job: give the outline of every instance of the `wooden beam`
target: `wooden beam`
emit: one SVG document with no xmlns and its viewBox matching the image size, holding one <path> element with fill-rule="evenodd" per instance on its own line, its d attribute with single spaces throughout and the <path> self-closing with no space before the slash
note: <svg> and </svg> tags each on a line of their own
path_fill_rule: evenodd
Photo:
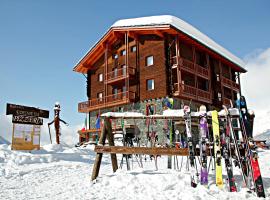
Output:
<svg viewBox="0 0 270 200">
<path fill-rule="evenodd" d="M 101 136 L 99 140 L 99 144 L 104 145 L 106 145 L 105 144 L 106 136 L 109 142 L 109 146 L 110 145 L 114 146 L 114 142 L 113 139 L 111 123 L 109 118 L 105 118 L 104 121 L 104 126 L 102 130 Z M 93 168 L 91 180 L 95 180 L 97 177 L 99 173 L 101 162 L 103 154 L 102 151 L 101 153 L 97 153 L 95 161 Z M 116 154 L 113 154 L 112 152 L 111 157 L 112 164 L 113 170 L 114 173 L 118 168 Z"/>
<path fill-rule="evenodd" d="M 155 34 L 162 38 L 164 38 L 164 34 L 160 31 L 159 30 L 155 30 L 154 33 Z"/>
<path fill-rule="evenodd" d="M 95 146 L 95 152 L 99 154 L 100 153 L 120 154 L 137 154 L 156 155 L 170 155 L 187 156 L 188 154 L 188 149 L 186 148 L 179 148 L 181 149 L 172 148 L 150 147 L 134 147 L 116 146 L 104 146 L 99 145 Z"/>
</svg>

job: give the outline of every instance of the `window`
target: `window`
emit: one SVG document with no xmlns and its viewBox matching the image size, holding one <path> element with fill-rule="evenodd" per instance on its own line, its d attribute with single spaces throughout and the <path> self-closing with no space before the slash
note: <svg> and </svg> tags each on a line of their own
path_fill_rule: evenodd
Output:
<svg viewBox="0 0 270 200">
<path fill-rule="evenodd" d="M 131 47 L 131 52 L 136 52 L 137 49 L 135 45 Z"/>
<path fill-rule="evenodd" d="M 149 56 L 147 57 L 146 58 L 146 66 L 150 66 L 154 64 L 154 60 L 153 56 Z"/>
<path fill-rule="evenodd" d="M 103 95 L 103 93 L 101 92 L 99 93 L 97 93 L 97 98 L 100 100 L 98 101 L 102 101 Z"/>
<path fill-rule="evenodd" d="M 116 69 L 115 67 L 113 71 L 114 71 L 114 77 L 117 77 L 118 71 L 117 67 Z"/>
<path fill-rule="evenodd" d="M 121 57 L 122 56 L 126 55 L 126 50 L 121 50 L 120 53 Z"/>
<path fill-rule="evenodd" d="M 122 91 L 123 97 L 126 97 L 126 86 L 123 86 Z"/>
<path fill-rule="evenodd" d="M 147 81 L 147 90 L 154 90 L 154 79 L 150 79 L 148 80 Z"/>
<path fill-rule="evenodd" d="M 118 55 L 116 54 L 114 54 L 112 55 L 113 59 L 118 59 Z"/>
<path fill-rule="evenodd" d="M 118 90 L 117 87 L 114 87 L 113 90 L 113 95 L 114 99 L 117 99 L 117 94 Z"/>
<path fill-rule="evenodd" d="M 103 81 L 103 74 L 98 74 L 98 81 L 101 82 Z"/>
<path fill-rule="evenodd" d="M 222 96 L 220 92 L 218 92 L 218 100 L 221 101 L 222 100 Z"/>
<path fill-rule="evenodd" d="M 122 65 L 122 69 L 123 75 L 126 75 L 127 70 L 126 69 L 126 65 Z"/>
</svg>

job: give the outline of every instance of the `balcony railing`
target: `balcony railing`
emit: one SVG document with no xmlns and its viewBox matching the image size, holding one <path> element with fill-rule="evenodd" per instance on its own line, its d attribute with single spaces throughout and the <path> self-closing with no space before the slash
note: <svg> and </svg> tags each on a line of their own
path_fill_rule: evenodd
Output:
<svg viewBox="0 0 270 200">
<path fill-rule="evenodd" d="M 207 100 L 207 101 L 211 100 L 211 93 L 210 92 L 199 89 L 197 89 L 197 94 L 198 100 Z"/>
<path fill-rule="evenodd" d="M 209 91 L 205 91 L 192 86 L 187 85 L 185 84 L 181 84 L 175 83 L 174 86 L 174 95 L 177 96 L 181 96 L 192 99 L 204 102 L 211 103 L 211 93 Z M 179 92 L 180 90 L 180 94 Z"/>
<path fill-rule="evenodd" d="M 207 79 L 209 78 L 209 68 L 205 67 L 203 67 L 189 60 L 182 58 L 180 58 L 180 60 L 179 64 L 181 68 L 188 71 L 189 72 L 194 74 L 197 73 L 197 75 L 198 75 Z M 175 57 L 171 58 L 173 59 L 173 63 L 174 63 L 176 59 Z"/>
<path fill-rule="evenodd" d="M 107 83 L 111 83 L 117 81 L 119 81 L 128 77 L 131 76 L 135 75 L 135 68 L 129 67 L 127 68 L 123 68 L 115 70 L 106 74 L 105 80 Z"/>
<path fill-rule="evenodd" d="M 223 85 L 238 91 L 240 88 L 239 84 L 223 76 L 221 76 L 221 81 Z"/>
<path fill-rule="evenodd" d="M 197 64 L 196 63 L 196 68 L 198 75 L 202 76 L 206 78 L 210 77 L 209 76 L 209 69 L 201 66 Z"/>
<path fill-rule="evenodd" d="M 191 72 L 194 72 L 195 70 L 195 66 L 193 62 L 183 58 L 181 58 L 180 61 L 180 66 L 185 69 Z"/>
<path fill-rule="evenodd" d="M 130 91 L 129 92 L 115 93 L 117 94 L 110 95 L 100 98 L 92 99 L 88 101 L 82 102 L 78 104 L 78 111 L 81 112 L 87 112 L 108 107 L 116 106 L 132 102 L 134 102 L 135 98 L 135 93 Z"/>
</svg>

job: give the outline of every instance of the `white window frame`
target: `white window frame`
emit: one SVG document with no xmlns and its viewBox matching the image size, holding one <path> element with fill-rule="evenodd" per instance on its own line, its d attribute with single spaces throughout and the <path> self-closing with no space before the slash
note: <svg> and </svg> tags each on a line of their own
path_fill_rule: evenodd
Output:
<svg viewBox="0 0 270 200">
<path fill-rule="evenodd" d="M 103 82 L 103 74 L 101 73 L 99 74 L 98 75 L 98 80 L 99 82 Z"/>
<path fill-rule="evenodd" d="M 137 50 L 137 46 L 135 45 L 134 44 L 131 48 L 131 52 L 136 52 Z"/>
<path fill-rule="evenodd" d="M 96 95 L 98 96 L 98 100 L 101 101 L 103 100 L 103 92 L 100 92 Z"/>
<path fill-rule="evenodd" d="M 153 79 L 148 79 L 146 82 L 147 86 L 147 91 L 151 91 L 155 89 L 155 80 Z M 148 83 L 150 81 L 152 81 L 151 88 L 148 87 L 149 86 Z"/>
<path fill-rule="evenodd" d="M 145 62 L 147 63 L 145 63 L 147 67 L 150 66 L 154 65 L 154 56 L 152 55 L 148 56 L 147 55 Z M 152 58 L 151 63 L 148 59 Z M 149 64 L 149 62 L 150 62 L 150 63 Z"/>
<path fill-rule="evenodd" d="M 124 49 L 120 51 L 120 55 L 123 56 L 127 55 L 126 54 L 126 49 Z"/>
</svg>

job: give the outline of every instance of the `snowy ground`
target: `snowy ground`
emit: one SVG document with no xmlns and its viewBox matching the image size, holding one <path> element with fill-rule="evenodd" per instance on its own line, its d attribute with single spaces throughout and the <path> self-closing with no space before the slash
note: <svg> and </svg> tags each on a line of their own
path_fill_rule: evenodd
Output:
<svg viewBox="0 0 270 200">
<path fill-rule="evenodd" d="M 209 188 L 200 185 L 196 188 L 190 188 L 190 178 L 188 173 L 185 169 L 186 158 L 183 159 L 183 166 L 181 172 L 178 170 L 170 170 L 166 169 L 167 157 L 158 158 L 158 164 L 159 170 L 155 169 L 154 162 L 149 160 L 143 162 L 144 168 L 140 169 L 135 161 L 133 164 L 133 170 L 127 171 L 125 165 L 115 173 L 112 173 L 111 163 L 108 155 L 104 156 L 103 162 L 100 170 L 100 174 L 98 178 L 94 183 L 90 181 L 91 172 L 95 156 L 91 146 L 86 148 L 71 148 L 67 146 L 49 145 L 45 145 L 42 150 L 30 153 L 19 151 L 10 151 L 10 145 L 0 145 L 0 199 L 137 199 L 186 199 L 253 199 L 257 199 L 256 195 L 248 193 L 246 189 L 242 187 L 241 177 L 238 170 L 235 169 L 239 192 L 235 193 L 228 192 L 227 188 L 220 189 L 216 187 L 214 182 L 215 178 L 211 173 Z M 270 199 L 270 165 L 269 167 L 270 154 L 270 150 L 262 150 L 259 152 L 261 169 L 265 187 L 267 199 Z M 227 176 L 224 170 L 224 182 Z M 177 162 L 181 163 L 181 158 L 179 157 Z"/>
</svg>

